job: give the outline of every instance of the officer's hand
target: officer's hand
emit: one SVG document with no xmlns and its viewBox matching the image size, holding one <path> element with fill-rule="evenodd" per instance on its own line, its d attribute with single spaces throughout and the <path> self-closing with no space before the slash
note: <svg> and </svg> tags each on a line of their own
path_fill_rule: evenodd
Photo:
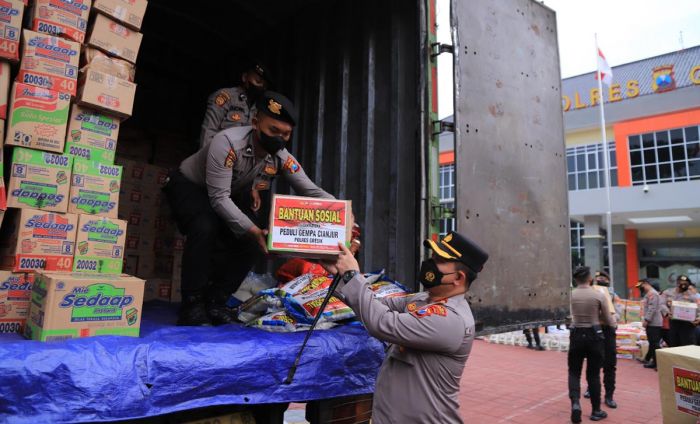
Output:
<svg viewBox="0 0 700 424">
<path fill-rule="evenodd" d="M 645 319 L 643 322 L 643 327 L 646 328 L 647 328 L 648 324 L 648 323 Z"/>
<path fill-rule="evenodd" d="M 261 204 L 261 199 L 258 190 L 254 189 L 253 188 L 251 192 L 251 196 L 252 204 L 251 209 L 253 212 L 257 212 L 260 208 Z"/>
<path fill-rule="evenodd" d="M 695 326 L 699 326 L 700 324 L 700 319 L 693 321 L 693 323 Z"/>
<path fill-rule="evenodd" d="M 257 245 L 258 247 L 263 253 L 268 254 L 266 239 L 268 232 L 267 230 L 261 230 L 258 226 L 254 226 L 249 230 L 248 234 L 253 240 Z"/>
<path fill-rule="evenodd" d="M 340 253 L 335 261 L 322 261 L 321 264 L 327 272 L 336 275 L 341 275 L 350 270 L 359 271 L 359 264 L 351 252 L 343 243 L 339 243 Z"/>
</svg>

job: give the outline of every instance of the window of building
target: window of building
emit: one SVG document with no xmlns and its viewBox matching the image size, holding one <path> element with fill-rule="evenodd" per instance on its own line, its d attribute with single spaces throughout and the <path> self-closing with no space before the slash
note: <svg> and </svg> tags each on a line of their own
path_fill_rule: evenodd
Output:
<svg viewBox="0 0 700 424">
<path fill-rule="evenodd" d="M 689 127 L 673 129 L 628 136 L 632 180 L 633 185 L 655 184 L 700 179 L 700 142 L 698 125 Z"/>
<path fill-rule="evenodd" d="M 579 266 L 585 265 L 585 250 L 584 243 L 582 237 L 584 234 L 584 224 L 575 221 L 571 221 L 570 225 L 571 235 L 571 249 L 572 267 L 575 268 Z"/>
<path fill-rule="evenodd" d="M 445 208 L 454 209 L 455 205 L 455 168 L 454 164 L 440 166 L 440 173 L 439 190 L 440 202 Z M 440 219 L 440 235 L 441 237 L 445 235 L 450 231 L 455 231 L 455 218 Z"/>
<path fill-rule="evenodd" d="M 603 148 L 603 143 L 600 143 L 567 148 L 567 168 L 568 184 L 569 190 L 580 190 L 604 188 L 605 184 Z M 609 158 L 611 186 L 617 186 L 618 169 L 617 165 L 615 143 L 613 141 L 608 142 Z"/>
</svg>

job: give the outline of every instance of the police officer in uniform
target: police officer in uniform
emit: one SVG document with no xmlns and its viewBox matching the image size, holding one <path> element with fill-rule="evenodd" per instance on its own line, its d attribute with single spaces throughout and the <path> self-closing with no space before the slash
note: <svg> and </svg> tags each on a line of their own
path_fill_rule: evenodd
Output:
<svg viewBox="0 0 700 424">
<path fill-rule="evenodd" d="M 656 356 L 656 351 L 660 344 L 661 338 L 661 333 L 663 321 L 661 313 L 662 307 L 662 301 L 660 295 L 648 280 L 642 279 L 635 286 L 639 288 L 643 301 L 643 309 L 644 313 L 643 322 L 643 327 L 645 328 L 649 344 L 649 349 L 645 358 L 646 363 L 644 364 L 644 368 L 657 369 Z"/>
<path fill-rule="evenodd" d="M 255 105 L 258 99 L 271 84 L 270 71 L 260 61 L 253 61 L 246 66 L 246 71 L 241 74 L 241 85 L 234 87 L 220 89 L 209 96 L 207 103 L 207 107 L 203 121 L 200 135 L 199 148 L 206 146 L 218 132 L 227 128 L 251 125 L 251 121 L 255 115 Z"/>
<path fill-rule="evenodd" d="M 423 262 L 419 278 L 427 291 L 410 296 L 376 300 L 359 270 L 358 263 L 349 250 L 341 245 L 342 250 L 336 262 L 324 265 L 329 272 L 342 276 L 339 293 L 360 319 L 372 336 L 391 344 L 376 381 L 372 420 L 375 424 L 399 423 L 444 424 L 461 423 L 458 398 L 461 376 L 472 346 L 475 332 L 474 319 L 465 295 L 488 258 L 488 254 L 470 240 L 458 233 L 450 232 L 438 243 L 428 239 L 424 244 L 433 250 L 432 258 Z"/>
<path fill-rule="evenodd" d="M 616 324 L 607 299 L 601 292 L 592 288 L 592 279 L 590 269 L 586 267 L 578 267 L 573 274 L 577 286 L 571 293 L 571 307 L 572 323 L 570 331 L 570 346 L 568 354 L 568 375 L 569 395 L 572 404 L 571 421 L 580 424 L 582 412 L 580 402 L 580 381 L 584 358 L 587 362 L 586 375 L 592 407 L 591 421 L 598 421 L 607 417 L 607 413 L 601 410 L 601 394 L 600 371 L 603 360 L 604 335 L 601 326 L 601 319 L 606 326 L 614 327 Z"/>
<path fill-rule="evenodd" d="M 267 252 L 266 243 L 269 203 L 259 212 L 254 211 L 250 195 L 251 189 L 269 192 L 273 179 L 281 175 L 299 195 L 332 199 L 332 196 L 314 184 L 307 176 L 299 163 L 285 148 L 297 119 L 295 108 L 286 97 L 274 92 L 266 92 L 258 99 L 256 116 L 251 120 L 252 126 L 229 128 L 218 133 L 209 144 L 182 162 L 178 170 L 172 173 L 164 189 L 179 228 L 183 234 L 187 236 L 183 255 L 182 274 L 182 301 L 178 325 L 202 325 L 232 323 L 235 319 L 233 312 L 224 306 L 226 302 L 261 256 Z"/>
<path fill-rule="evenodd" d="M 689 289 L 692 282 L 687 275 L 681 275 L 676 279 L 677 287 L 668 289 L 663 292 L 663 300 L 667 307 L 666 312 L 670 317 L 670 327 L 669 332 L 670 346 L 675 347 L 695 344 L 695 327 L 700 324 L 700 302 Z M 698 307 L 695 321 L 691 322 L 682 320 L 674 319 L 672 313 L 672 301 L 698 303 Z"/>
</svg>

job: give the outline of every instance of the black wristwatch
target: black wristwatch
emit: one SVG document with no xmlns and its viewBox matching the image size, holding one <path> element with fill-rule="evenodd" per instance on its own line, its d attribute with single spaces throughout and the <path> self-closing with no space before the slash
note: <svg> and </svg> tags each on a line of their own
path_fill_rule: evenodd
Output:
<svg viewBox="0 0 700 424">
<path fill-rule="evenodd" d="M 343 275 L 342 278 L 345 283 L 347 283 L 355 277 L 359 272 L 360 271 L 352 270 L 348 270 L 350 271 L 346 271 Z"/>
</svg>

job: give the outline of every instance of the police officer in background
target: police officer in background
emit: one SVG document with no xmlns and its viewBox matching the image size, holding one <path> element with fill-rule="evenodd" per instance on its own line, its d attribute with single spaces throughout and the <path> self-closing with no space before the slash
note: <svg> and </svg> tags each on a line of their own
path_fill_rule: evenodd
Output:
<svg viewBox="0 0 700 424">
<path fill-rule="evenodd" d="M 199 143 L 199 148 L 206 146 L 218 132 L 227 128 L 251 125 L 251 121 L 255 115 L 255 105 L 258 99 L 271 85 L 270 71 L 260 61 L 252 61 L 246 65 L 245 70 L 241 75 L 241 85 L 234 87 L 221 89 L 210 95 L 207 102 L 207 107 L 202 125 Z"/>
<path fill-rule="evenodd" d="M 275 92 L 266 92 L 258 99 L 256 116 L 251 121 L 252 126 L 230 128 L 218 133 L 208 145 L 183 161 L 177 171 L 172 172 L 164 189 L 180 231 L 187 236 L 184 248 L 182 270 L 182 302 L 177 325 L 203 325 L 232 323 L 236 316 L 225 305 L 231 293 L 235 292 L 254 264 L 267 252 L 266 243 L 268 212 L 257 213 L 250 196 L 250 190 L 269 191 L 274 178 L 281 175 L 299 195 L 332 199 L 333 197 L 314 184 L 307 176 L 301 166 L 285 147 L 290 138 L 297 119 L 295 108 L 287 98 Z M 269 210 L 269 202 L 262 210 Z"/>
<path fill-rule="evenodd" d="M 660 295 L 647 279 L 642 279 L 635 286 L 639 288 L 643 301 L 642 300 L 644 314 L 643 321 L 643 327 L 645 328 L 649 345 L 649 349 L 645 358 L 646 363 L 644 364 L 644 368 L 657 369 L 656 356 L 656 351 L 660 344 L 661 338 L 661 332 L 663 321 L 661 313 L 662 309 L 662 301 Z"/>
<path fill-rule="evenodd" d="M 599 421 L 607 417 L 607 413 L 601 410 L 601 395 L 600 370 L 603 360 L 604 337 L 601 322 L 613 328 L 616 324 L 607 299 L 600 291 L 593 289 L 591 273 L 589 267 L 578 267 L 573 274 L 576 286 L 571 295 L 571 309 L 572 323 L 570 331 L 570 346 L 568 354 L 568 375 L 569 395 L 572 404 L 571 421 L 580 424 L 582 411 L 580 403 L 580 381 L 584 358 L 587 362 L 586 369 L 586 376 L 589 388 L 592 407 L 592 413 L 590 417 L 591 421 Z"/>
<path fill-rule="evenodd" d="M 349 250 L 341 245 L 342 250 L 336 262 L 323 264 L 330 273 L 342 276 L 339 293 L 360 319 L 372 336 L 391 344 L 376 381 L 372 418 L 375 424 L 398 423 L 445 424 L 462 423 L 459 411 L 459 396 L 460 380 L 475 336 L 475 323 L 465 295 L 488 259 L 488 254 L 470 240 L 456 232 L 450 232 L 438 243 L 428 239 L 424 244 L 433 250 L 432 258 L 423 262 L 420 271 L 420 281 L 427 290 L 411 296 L 376 299 L 360 271 L 358 263 Z"/>
<path fill-rule="evenodd" d="M 612 409 L 617 408 L 617 404 L 613 398 L 616 385 L 616 370 L 617 360 L 616 341 L 617 315 L 615 305 L 615 300 L 619 300 L 611 287 L 609 276 L 605 271 L 597 271 L 595 274 L 593 288 L 601 293 L 605 297 L 615 326 L 602 325 L 603 333 L 605 337 L 604 344 L 603 373 L 604 377 L 603 381 L 605 389 L 605 404 Z M 588 389 L 584 395 L 585 399 L 590 397 L 590 389 Z"/>
<path fill-rule="evenodd" d="M 695 327 L 700 324 L 700 302 L 690 290 L 691 280 L 687 275 L 681 275 L 676 279 L 677 287 L 668 289 L 664 291 L 662 296 L 670 318 L 670 327 L 669 332 L 670 346 L 673 347 L 692 345 L 695 343 Z M 698 303 L 698 307 L 695 321 L 691 322 L 677 319 L 673 319 L 672 306 L 672 301 Z"/>
</svg>

